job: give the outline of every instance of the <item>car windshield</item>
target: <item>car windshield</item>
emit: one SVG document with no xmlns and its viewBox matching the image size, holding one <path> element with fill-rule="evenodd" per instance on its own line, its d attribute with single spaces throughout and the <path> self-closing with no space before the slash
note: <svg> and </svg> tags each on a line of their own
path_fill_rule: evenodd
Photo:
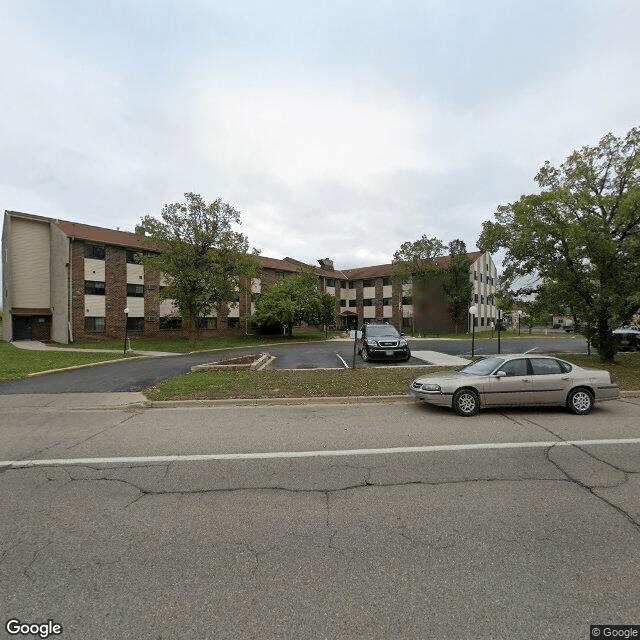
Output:
<svg viewBox="0 0 640 640">
<path fill-rule="evenodd" d="M 371 337 L 382 336 L 392 336 L 397 337 L 398 333 L 396 329 L 392 326 L 386 325 L 369 325 L 366 329 L 366 335 Z"/>
<path fill-rule="evenodd" d="M 461 370 L 462 373 L 479 376 L 489 375 L 491 373 L 504 362 L 504 358 L 493 357 L 488 358 L 482 358 L 468 365 Z"/>
</svg>

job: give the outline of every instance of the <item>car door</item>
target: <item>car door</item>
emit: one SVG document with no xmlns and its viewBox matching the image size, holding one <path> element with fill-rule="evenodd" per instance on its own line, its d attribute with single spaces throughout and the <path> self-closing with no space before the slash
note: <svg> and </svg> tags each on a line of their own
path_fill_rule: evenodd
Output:
<svg viewBox="0 0 640 640">
<path fill-rule="evenodd" d="M 535 404 L 535 395 L 533 383 L 526 358 L 518 358 L 506 361 L 500 366 L 499 371 L 503 371 L 506 375 L 502 376 L 493 375 L 488 379 L 484 389 L 484 401 L 485 405 L 502 406 L 528 404 Z"/>
<path fill-rule="evenodd" d="M 530 360 L 533 376 L 533 383 L 537 398 L 537 403 L 542 404 L 564 404 L 567 393 L 571 385 L 571 376 L 570 372 L 564 370 L 561 362 L 553 358 L 538 358 L 532 357 Z"/>
</svg>

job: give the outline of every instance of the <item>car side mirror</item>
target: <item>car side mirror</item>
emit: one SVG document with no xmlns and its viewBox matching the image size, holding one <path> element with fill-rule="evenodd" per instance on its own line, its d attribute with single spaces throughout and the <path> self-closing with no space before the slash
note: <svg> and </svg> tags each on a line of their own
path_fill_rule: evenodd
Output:
<svg viewBox="0 0 640 640">
<path fill-rule="evenodd" d="M 398 334 L 402 337 L 405 337 L 405 333 L 400 332 L 400 334 Z"/>
<path fill-rule="evenodd" d="M 506 372 L 502 370 L 498 370 L 494 375 L 494 376 L 499 378 L 508 376 L 507 375 Z"/>
</svg>

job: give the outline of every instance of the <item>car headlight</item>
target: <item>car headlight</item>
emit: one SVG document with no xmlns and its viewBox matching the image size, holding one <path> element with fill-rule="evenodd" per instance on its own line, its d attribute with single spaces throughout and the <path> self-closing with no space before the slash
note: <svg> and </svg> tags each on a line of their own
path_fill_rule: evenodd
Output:
<svg viewBox="0 0 640 640">
<path fill-rule="evenodd" d="M 403 347 L 407 346 L 407 341 L 403 339 L 400 339 L 398 345 L 399 343 L 399 346 Z"/>
<path fill-rule="evenodd" d="M 367 345 L 374 346 L 378 346 L 378 342 L 377 341 L 373 339 L 367 338 L 366 341 Z"/>
<path fill-rule="evenodd" d="M 421 385 L 421 390 L 426 391 L 441 391 L 441 389 L 440 385 L 430 383 L 426 383 Z"/>
</svg>

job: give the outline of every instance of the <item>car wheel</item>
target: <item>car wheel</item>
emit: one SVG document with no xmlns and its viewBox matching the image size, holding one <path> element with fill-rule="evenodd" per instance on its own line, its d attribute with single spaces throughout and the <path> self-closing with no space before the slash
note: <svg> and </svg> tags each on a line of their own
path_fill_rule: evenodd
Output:
<svg viewBox="0 0 640 640">
<path fill-rule="evenodd" d="M 573 413 L 579 415 L 587 415 L 591 410 L 594 403 L 594 398 L 592 393 L 586 388 L 578 388 L 571 390 L 567 398 L 567 408 Z"/>
<path fill-rule="evenodd" d="M 405 362 L 408 362 L 411 358 L 411 353 L 409 352 L 406 357 L 405 360 Z"/>
<path fill-rule="evenodd" d="M 453 407 L 457 414 L 465 417 L 474 415 L 478 412 L 480 405 L 478 394 L 474 391 L 470 389 L 461 389 L 456 391 L 453 397 Z"/>
<path fill-rule="evenodd" d="M 369 360 L 369 356 L 367 352 L 366 347 L 363 347 L 360 354 L 363 361 L 367 362 Z"/>
</svg>

